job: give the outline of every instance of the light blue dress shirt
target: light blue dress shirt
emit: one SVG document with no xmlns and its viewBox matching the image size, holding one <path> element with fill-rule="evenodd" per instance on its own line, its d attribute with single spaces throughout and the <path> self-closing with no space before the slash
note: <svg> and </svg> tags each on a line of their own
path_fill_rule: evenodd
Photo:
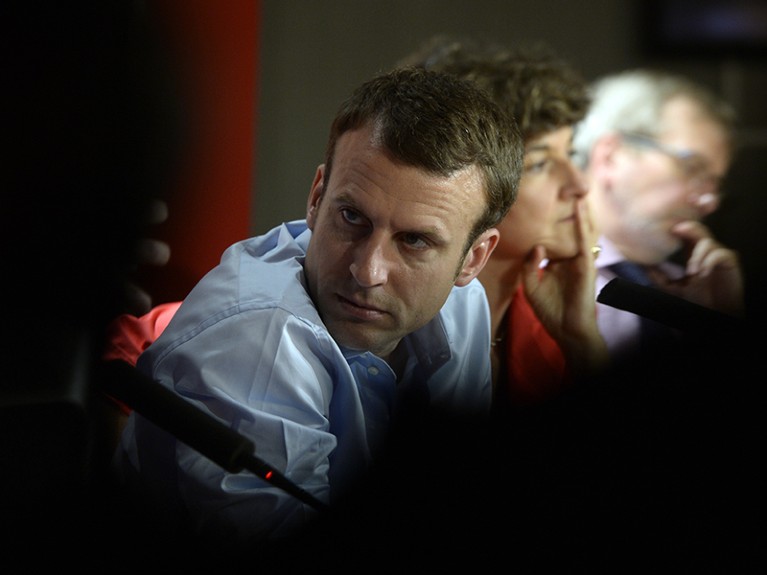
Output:
<svg viewBox="0 0 767 575">
<path fill-rule="evenodd" d="M 234 244 L 223 253 L 221 262 L 194 287 L 160 338 L 139 357 L 139 369 L 255 442 L 256 455 L 320 500 L 330 504 L 358 479 L 383 441 L 392 418 L 404 397 L 427 398 L 428 405 L 470 414 L 488 413 L 491 399 L 490 344 L 490 315 L 484 289 L 477 280 L 462 288 L 454 287 L 438 316 L 403 341 L 411 352 L 400 383 L 387 363 L 369 352 L 355 352 L 339 347 L 325 328 L 306 289 L 303 260 L 311 233 L 302 219 L 280 225 L 266 234 Z M 114 459 L 119 471 L 181 506 L 198 532 L 210 531 L 230 540 L 271 539 L 294 533 L 316 514 L 310 507 L 249 472 L 229 473 L 133 412 Z"/>
</svg>

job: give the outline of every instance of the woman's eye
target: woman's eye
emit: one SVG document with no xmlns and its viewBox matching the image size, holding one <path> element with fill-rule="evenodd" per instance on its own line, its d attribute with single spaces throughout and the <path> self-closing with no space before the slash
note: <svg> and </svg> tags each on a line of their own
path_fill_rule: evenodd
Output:
<svg viewBox="0 0 767 575">
<path fill-rule="evenodd" d="M 545 169 L 548 163 L 548 159 L 544 159 L 539 161 L 530 163 L 525 166 L 525 171 L 530 172 L 539 172 Z"/>
</svg>

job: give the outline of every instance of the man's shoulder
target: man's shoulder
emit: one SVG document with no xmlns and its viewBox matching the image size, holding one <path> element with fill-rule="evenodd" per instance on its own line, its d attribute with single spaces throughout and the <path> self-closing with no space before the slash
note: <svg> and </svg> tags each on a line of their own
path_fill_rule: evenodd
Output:
<svg viewBox="0 0 767 575">
<path fill-rule="evenodd" d="M 479 280 L 475 279 L 465 286 L 454 286 L 441 310 L 439 315 L 445 323 L 455 326 L 462 326 L 482 324 L 489 324 L 489 305 L 484 287 Z"/>
<path fill-rule="evenodd" d="M 222 261 L 228 257 L 249 257 L 257 260 L 274 261 L 305 255 L 311 233 L 308 228 L 305 220 L 295 220 L 283 223 L 269 230 L 265 233 L 242 240 L 230 246 L 224 253 Z"/>
<path fill-rule="evenodd" d="M 319 316 L 306 288 L 303 271 L 303 251 L 297 239 L 303 232 L 298 229 L 298 236 L 291 235 L 299 228 L 290 229 L 284 224 L 264 235 L 246 239 L 236 243 L 228 248 L 222 257 L 221 262 L 200 280 L 187 296 L 169 326 L 164 341 L 169 342 L 190 341 L 214 326 L 231 330 L 240 329 L 249 332 L 258 331 L 258 327 L 251 318 L 259 317 L 257 324 L 262 322 L 265 315 L 281 317 L 281 321 L 288 321 L 291 316 L 310 324 L 320 324 Z"/>
<path fill-rule="evenodd" d="M 445 306 L 450 308 L 468 303 L 487 304 L 487 297 L 484 287 L 479 280 L 475 278 L 465 286 L 453 286 L 449 295 L 446 301 Z"/>
</svg>

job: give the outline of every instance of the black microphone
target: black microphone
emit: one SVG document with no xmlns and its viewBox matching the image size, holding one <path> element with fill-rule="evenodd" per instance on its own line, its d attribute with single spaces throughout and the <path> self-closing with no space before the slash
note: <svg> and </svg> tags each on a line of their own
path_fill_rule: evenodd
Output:
<svg viewBox="0 0 767 575">
<path fill-rule="evenodd" d="M 319 511 L 328 511 L 328 506 L 290 480 L 272 466 L 255 456 L 255 443 L 142 373 L 133 366 L 122 360 L 103 361 L 101 379 L 104 391 L 109 395 L 125 404 L 229 472 L 238 473 L 243 470 L 248 470 L 270 483 L 278 487 Z"/>
<path fill-rule="evenodd" d="M 696 333 L 714 333 L 722 338 L 732 334 L 742 333 L 745 324 L 744 320 L 700 305 L 649 286 L 640 285 L 617 276 L 606 284 L 597 297 L 597 302 L 642 316 L 679 330 Z"/>
</svg>

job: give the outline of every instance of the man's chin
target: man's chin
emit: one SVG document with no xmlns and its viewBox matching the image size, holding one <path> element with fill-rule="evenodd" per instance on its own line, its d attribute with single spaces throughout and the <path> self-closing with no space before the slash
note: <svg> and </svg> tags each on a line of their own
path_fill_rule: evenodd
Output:
<svg viewBox="0 0 767 575">
<path fill-rule="evenodd" d="M 358 324 L 346 322 L 335 322 L 332 324 L 327 324 L 328 329 L 332 338 L 342 347 L 348 350 L 361 352 L 370 351 L 375 348 L 375 343 L 371 338 L 366 336 L 360 332 Z"/>
</svg>

